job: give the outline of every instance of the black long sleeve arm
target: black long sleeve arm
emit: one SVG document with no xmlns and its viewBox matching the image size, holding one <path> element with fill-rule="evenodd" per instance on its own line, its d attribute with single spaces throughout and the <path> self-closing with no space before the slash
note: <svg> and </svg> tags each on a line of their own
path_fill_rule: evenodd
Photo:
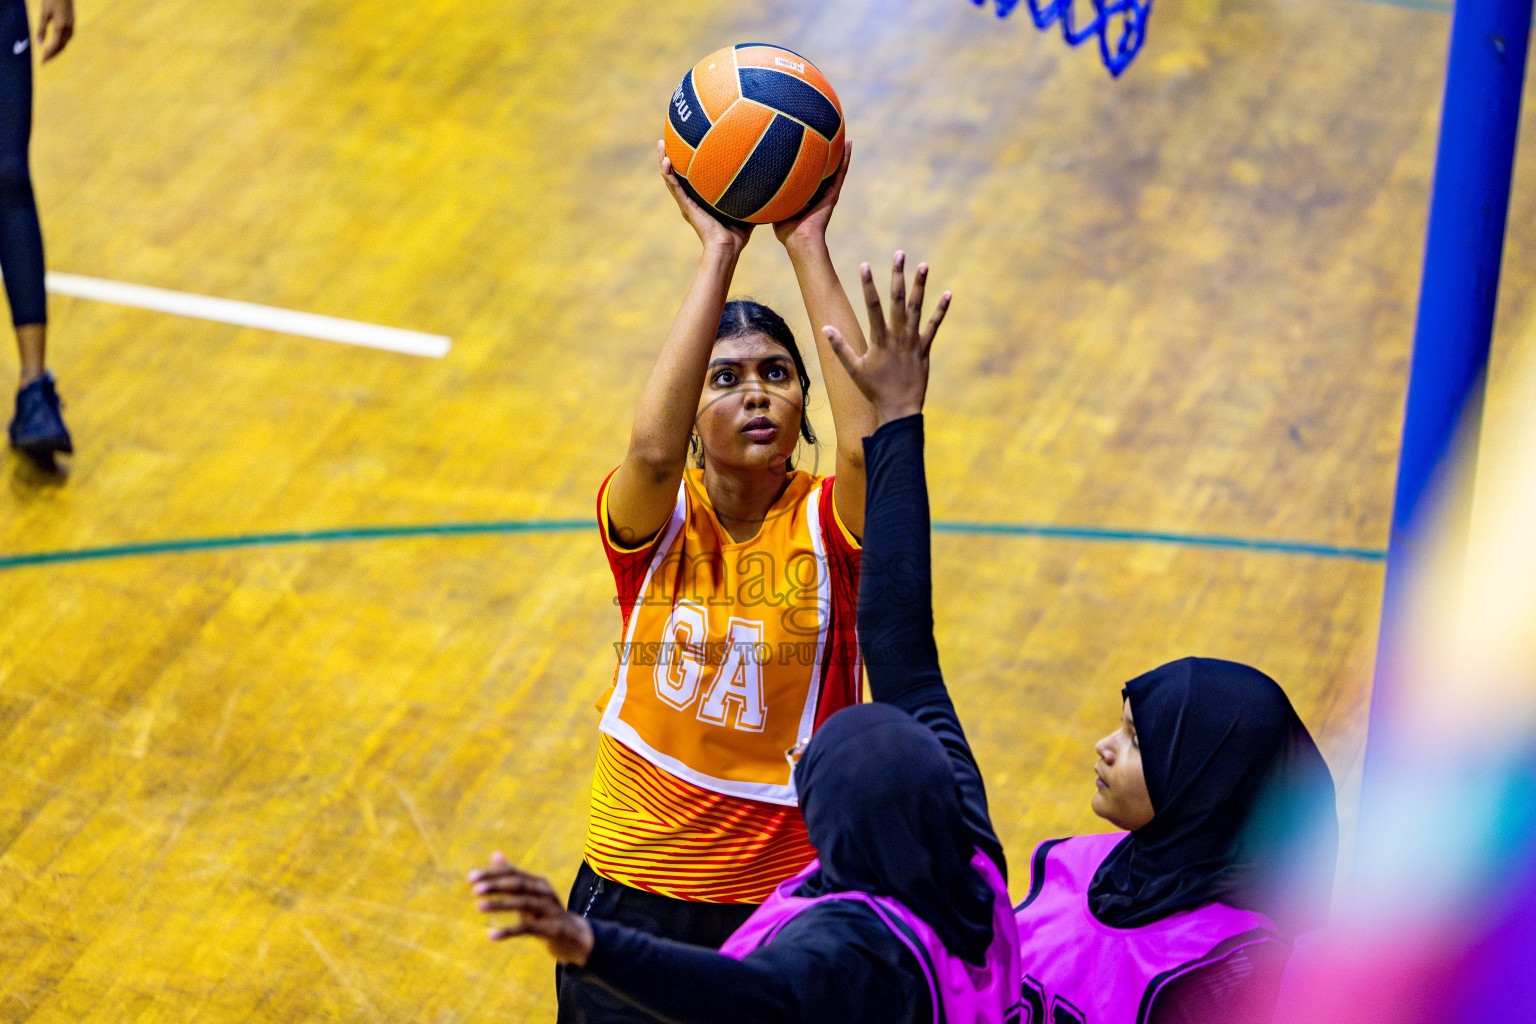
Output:
<svg viewBox="0 0 1536 1024">
<path fill-rule="evenodd" d="M 930 521 L 924 462 L 923 418 L 920 414 L 888 422 L 864 441 L 867 483 L 865 525 L 859 599 L 858 628 L 873 699 L 905 710 L 935 733 L 951 757 L 956 782 L 962 795 L 966 823 L 974 832 L 976 845 L 992 858 L 1006 880 L 1007 870 L 1004 852 L 991 823 L 983 781 L 944 683 L 933 633 Z"/>
<path fill-rule="evenodd" d="M 813 906 L 787 923 L 776 941 L 737 960 L 714 951 L 664 939 L 608 922 L 593 919 L 594 947 L 582 974 L 668 1024 L 848 1024 L 861 1021 L 908 1024 L 932 1018 L 923 971 L 911 953 L 867 907 L 853 902 L 835 901 Z"/>
<path fill-rule="evenodd" d="M 733 1019 L 745 1024 L 770 1024 L 797 1019 L 796 1000 L 787 978 L 763 964 L 730 958 L 712 950 L 653 936 L 609 922 L 593 919 L 594 947 L 583 972 L 612 991 L 671 1024 L 700 1024 Z"/>
</svg>

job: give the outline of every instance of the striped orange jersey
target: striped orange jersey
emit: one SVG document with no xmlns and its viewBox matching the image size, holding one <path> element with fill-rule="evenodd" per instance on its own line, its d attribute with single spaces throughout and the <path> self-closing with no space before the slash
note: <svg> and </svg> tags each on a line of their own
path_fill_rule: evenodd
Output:
<svg viewBox="0 0 1536 1024">
<path fill-rule="evenodd" d="M 702 469 L 686 472 L 672 515 L 655 539 L 635 550 L 616 546 L 608 532 L 605 481 L 598 498 L 599 527 L 613 573 L 623 624 L 614 679 L 604 702 L 585 856 L 594 871 L 614 881 L 669 896 L 709 902 L 759 902 L 813 857 L 798 810 L 787 752 L 832 713 L 859 700 L 862 675 L 854 629 L 861 549 L 835 515 L 831 479 L 795 472 L 754 538 L 737 544 L 719 524 L 704 489 Z"/>
</svg>

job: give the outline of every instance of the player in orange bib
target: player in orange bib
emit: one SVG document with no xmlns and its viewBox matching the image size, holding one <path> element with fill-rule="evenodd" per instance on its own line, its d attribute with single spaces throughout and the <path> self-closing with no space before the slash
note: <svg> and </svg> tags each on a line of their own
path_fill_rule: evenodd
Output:
<svg viewBox="0 0 1536 1024">
<path fill-rule="evenodd" d="M 787 755 L 828 716 L 860 699 L 861 672 L 854 632 L 865 486 L 861 441 L 875 426 L 874 410 L 848 377 L 820 330 L 830 324 L 863 351 L 864 337 L 828 254 L 824 233 L 847 170 L 846 150 L 842 169 L 823 198 L 801 216 L 773 226 L 790 257 L 815 334 L 838 441 L 835 476 L 814 476 L 796 463 L 801 441 L 816 442 L 805 412 L 809 379 L 793 335 L 778 313 L 749 300 L 726 301 L 735 267 L 752 227 L 722 224 L 687 197 L 663 154 L 660 162 L 666 186 L 704 247 L 697 271 L 641 395 L 627 454 L 597 493 L 598 519 L 623 618 L 614 682 L 601 703 L 600 735 L 584 858 L 570 897 L 570 909 L 686 942 L 717 948 L 773 889 L 812 860 Z M 560 1022 L 652 1021 L 649 1017 L 587 981 L 558 977 Z"/>
</svg>

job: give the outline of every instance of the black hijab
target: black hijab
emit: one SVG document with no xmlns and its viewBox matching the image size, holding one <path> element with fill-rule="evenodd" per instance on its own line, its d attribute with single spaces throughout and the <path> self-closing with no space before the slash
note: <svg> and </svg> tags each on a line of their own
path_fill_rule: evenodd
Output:
<svg viewBox="0 0 1536 1024">
<path fill-rule="evenodd" d="M 962 817 L 960 796 L 948 756 L 934 733 L 899 709 L 879 703 L 855 705 L 836 712 L 815 733 L 795 771 L 800 806 L 811 843 L 820 858 L 820 871 L 805 881 L 796 894 L 811 897 L 842 891 L 858 891 L 894 898 L 930 926 L 950 952 L 980 967 L 992 940 L 992 890 L 970 865 L 976 846 Z"/>
<path fill-rule="evenodd" d="M 1089 889 L 1090 906 L 1098 920 L 1113 927 L 1137 927 L 1204 903 L 1218 902 L 1267 914 L 1290 933 L 1319 925 L 1325 921 L 1337 843 L 1334 785 L 1322 756 L 1279 685 L 1255 668 L 1216 659 L 1184 658 L 1131 680 L 1126 687 L 1154 818 L 1117 845 L 1097 870 Z"/>
</svg>

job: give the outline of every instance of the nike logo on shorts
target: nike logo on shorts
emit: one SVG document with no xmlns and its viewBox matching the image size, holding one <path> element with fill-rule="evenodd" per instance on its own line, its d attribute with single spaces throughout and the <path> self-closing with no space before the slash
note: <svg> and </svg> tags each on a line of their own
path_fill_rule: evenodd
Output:
<svg viewBox="0 0 1536 1024">
<path fill-rule="evenodd" d="M 20 55 L 26 50 L 29 45 L 29 38 L 25 38 L 13 44 L 12 50 L 14 55 Z"/>
</svg>

